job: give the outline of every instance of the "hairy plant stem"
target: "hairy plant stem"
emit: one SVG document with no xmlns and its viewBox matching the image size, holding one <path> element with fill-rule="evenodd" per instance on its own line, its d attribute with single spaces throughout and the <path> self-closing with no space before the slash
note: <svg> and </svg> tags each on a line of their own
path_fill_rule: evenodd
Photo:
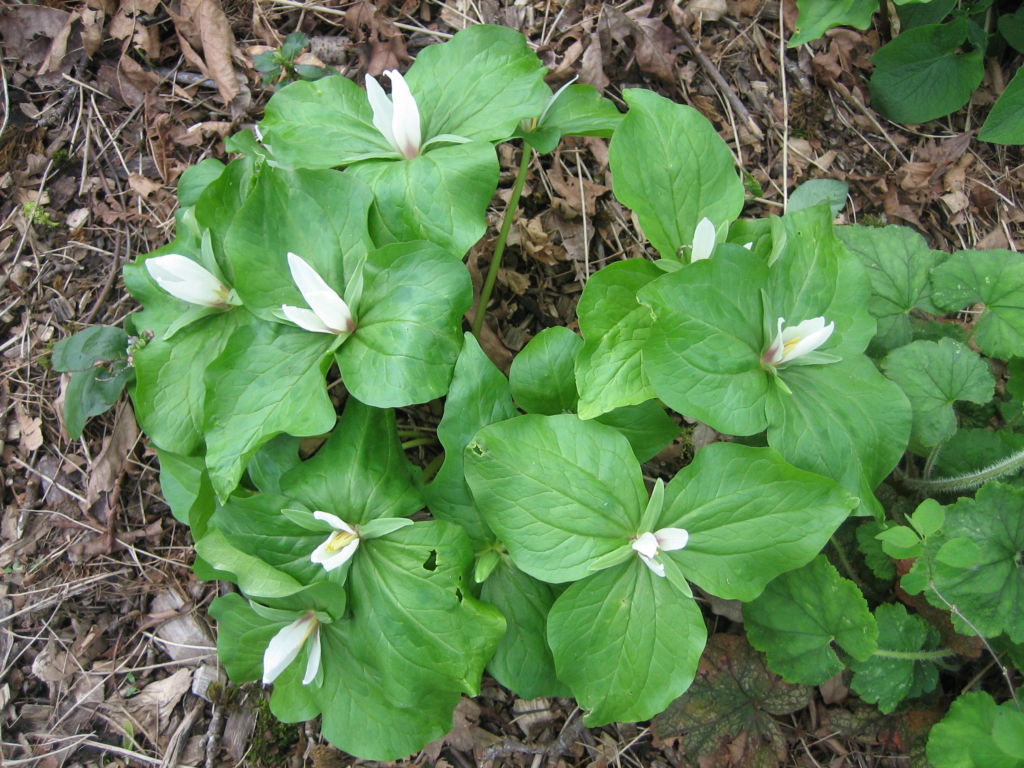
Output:
<svg viewBox="0 0 1024 768">
<path fill-rule="evenodd" d="M 943 447 L 944 443 L 939 443 L 933 448 L 928 457 L 923 472 L 923 477 L 925 481 L 931 481 L 934 468 L 934 465 L 938 458 Z"/>
<path fill-rule="evenodd" d="M 985 483 L 1015 472 L 1024 467 L 1024 450 L 1021 450 L 981 470 L 971 473 L 967 473 L 948 478 L 926 479 L 914 479 L 903 474 L 901 480 L 909 487 L 929 494 L 967 490 L 979 487 Z"/>
<path fill-rule="evenodd" d="M 533 150 L 529 144 L 523 141 L 522 156 L 518 173 L 495 246 L 493 255 L 479 299 L 473 322 L 472 333 L 479 339 L 487 308 L 499 270 L 511 225 L 518 207 L 520 198 L 527 174 Z"/>
<path fill-rule="evenodd" d="M 942 649 L 933 651 L 920 651 L 914 652 L 892 651 L 879 649 L 874 652 L 873 656 L 888 658 L 907 660 L 935 660 L 947 657 L 959 655 L 956 651 L 946 649 Z"/>
</svg>

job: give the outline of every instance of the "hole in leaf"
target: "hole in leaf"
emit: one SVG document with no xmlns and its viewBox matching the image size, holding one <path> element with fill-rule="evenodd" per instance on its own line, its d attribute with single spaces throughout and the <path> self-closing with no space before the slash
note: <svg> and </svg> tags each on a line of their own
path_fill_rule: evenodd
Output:
<svg viewBox="0 0 1024 768">
<path fill-rule="evenodd" d="M 484 456 L 485 452 L 479 444 L 474 442 L 469 447 L 471 451 L 475 454 L 479 456 Z"/>
<path fill-rule="evenodd" d="M 457 588 L 456 591 L 456 596 L 460 604 L 463 600 L 463 594 L 461 589 Z"/>
<path fill-rule="evenodd" d="M 437 555 L 436 550 L 431 550 L 428 557 L 423 564 L 423 568 L 429 571 L 434 571 L 437 567 Z"/>
</svg>

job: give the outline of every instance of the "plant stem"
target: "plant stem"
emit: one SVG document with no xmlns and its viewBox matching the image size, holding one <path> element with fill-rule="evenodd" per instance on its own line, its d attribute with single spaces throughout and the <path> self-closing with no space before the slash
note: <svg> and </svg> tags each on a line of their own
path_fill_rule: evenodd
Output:
<svg viewBox="0 0 1024 768">
<path fill-rule="evenodd" d="M 933 448 L 928 457 L 923 472 L 924 481 L 931 481 L 934 468 L 934 465 L 938 458 L 944 443 L 939 443 Z"/>
<path fill-rule="evenodd" d="M 431 460 L 423 470 L 423 479 L 425 483 L 430 482 L 441 468 L 445 458 L 445 453 L 441 452 L 432 460 Z"/>
<path fill-rule="evenodd" d="M 879 8 L 879 17 L 880 33 L 884 42 L 892 40 L 892 28 L 889 13 L 887 0 L 878 0 Z"/>
<path fill-rule="evenodd" d="M 499 270 L 511 225 L 515 215 L 528 171 L 533 149 L 528 143 L 523 141 L 522 156 L 517 177 L 505 213 L 492 258 L 480 296 L 474 318 L 472 332 L 479 339 L 486 311 Z"/>
<path fill-rule="evenodd" d="M 438 444 L 438 440 L 433 437 L 426 437 L 406 441 L 401 444 L 404 451 L 421 446 L 432 445 Z"/>
<path fill-rule="evenodd" d="M 908 660 L 935 660 L 952 656 L 958 655 L 956 651 L 945 649 L 941 649 L 933 651 L 921 651 L 913 652 L 893 651 L 878 649 L 873 655 L 878 657 Z"/>
<path fill-rule="evenodd" d="M 972 473 L 967 473 L 953 477 L 924 480 L 911 478 L 904 475 L 901 479 L 907 486 L 930 494 L 966 490 L 978 487 L 989 481 L 994 480 L 1020 470 L 1024 465 L 1024 450 L 1017 452 L 990 466 Z"/>
<path fill-rule="evenodd" d="M 432 437 L 433 436 L 424 432 L 413 430 L 398 430 L 397 434 L 399 438 L 404 439 L 428 437 Z"/>
</svg>

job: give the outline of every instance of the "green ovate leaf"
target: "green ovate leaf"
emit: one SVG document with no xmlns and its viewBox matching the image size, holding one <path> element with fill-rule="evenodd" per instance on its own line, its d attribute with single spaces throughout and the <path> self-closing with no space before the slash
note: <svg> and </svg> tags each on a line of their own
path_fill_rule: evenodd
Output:
<svg viewBox="0 0 1024 768">
<path fill-rule="evenodd" d="M 422 241 L 390 245 L 370 253 L 364 267 L 364 287 L 355 330 L 335 354 L 346 388 L 360 401 L 376 407 L 402 407 L 439 397 L 447 391 L 462 342 L 461 319 L 472 303 L 472 287 L 468 272 L 460 261 L 436 246 Z"/>
<path fill-rule="evenodd" d="M 337 415 L 327 393 L 325 375 L 330 362 L 329 352 L 337 340 L 333 335 L 313 333 L 284 325 L 257 322 L 237 329 L 228 340 L 225 351 L 207 369 L 204 431 L 207 443 L 207 464 L 217 495 L 224 500 L 234 490 L 249 459 L 269 439 L 283 432 L 298 436 L 311 436 L 325 433 L 333 427 Z"/>
<path fill-rule="evenodd" d="M 479 513 L 465 477 L 465 449 L 477 432 L 487 425 L 513 418 L 518 414 L 511 398 L 508 381 L 489 359 L 471 333 L 466 333 L 463 348 L 456 363 L 443 417 L 437 429 L 438 438 L 445 450 L 444 462 L 434 479 L 425 489 L 428 506 L 435 517 L 459 524 L 466 530 L 475 547 L 481 548 L 494 543 L 496 538 Z"/>
<path fill-rule="evenodd" d="M 958 0 L 931 0 L 927 2 L 913 2 L 906 4 L 896 4 L 902 32 L 921 26 L 937 24 L 943 21 L 957 5 Z"/>
<path fill-rule="evenodd" d="M 487 667 L 488 671 L 498 682 L 514 691 L 520 697 L 528 700 L 543 696 L 568 697 L 572 695 L 567 685 L 557 679 L 552 653 L 547 643 L 547 615 L 558 594 L 555 588 L 526 574 L 517 568 L 508 557 L 503 556 L 481 588 L 480 599 L 493 605 L 505 616 L 507 624 L 506 631 Z"/>
<path fill-rule="evenodd" d="M 871 58 L 875 68 L 869 84 L 874 107 L 884 115 L 898 122 L 919 123 L 945 116 L 965 105 L 984 76 L 984 51 L 976 49 L 966 52 L 957 52 L 968 39 L 969 23 L 967 18 L 959 17 L 948 23 L 918 27 L 904 32 L 875 53 Z"/>
<path fill-rule="evenodd" d="M 989 250 L 985 251 L 960 251 L 933 271 L 933 301 L 947 311 L 958 311 L 980 302 L 985 304 L 984 312 L 974 325 L 972 338 L 985 355 L 1005 360 L 1015 356 L 1024 358 L 1024 256 L 1008 250 Z"/>
<path fill-rule="evenodd" d="M 883 361 L 882 366 L 887 376 L 901 386 L 910 401 L 913 411 L 913 423 L 912 438 L 925 446 L 932 446 L 944 442 L 952 437 L 957 428 L 953 405 L 956 401 L 968 401 L 980 404 L 986 404 L 993 397 L 995 381 L 989 364 L 967 347 L 949 339 L 943 339 L 938 342 L 917 341 L 893 351 Z"/>
<path fill-rule="evenodd" d="M 933 314 L 942 314 L 931 302 L 930 270 L 948 257 L 944 252 L 929 249 L 923 238 L 911 228 L 892 226 L 877 228 L 853 225 L 836 228 L 836 233 L 846 246 L 859 257 L 871 280 L 871 296 L 868 309 L 878 321 L 878 333 L 874 340 L 882 350 L 891 350 L 909 343 L 911 339 L 910 313 L 914 308 Z"/>
<path fill-rule="evenodd" d="M 618 200 L 635 211 L 645 234 L 663 258 L 676 258 L 681 247 L 692 245 L 696 225 L 706 216 L 717 227 L 736 219 L 743 207 L 744 187 L 736 172 L 731 152 L 709 121 L 693 108 L 677 104 L 648 90 L 630 89 L 623 94 L 631 109 L 616 130 L 609 149 L 609 163 L 613 176 L 614 192 Z"/>
<path fill-rule="evenodd" d="M 725 599 L 753 600 L 776 575 L 809 563 L 853 507 L 856 501 L 834 481 L 789 466 L 774 450 L 716 442 L 698 451 L 693 462 L 676 475 L 666 488 L 665 508 L 655 528 L 683 528 L 689 532 L 689 541 L 684 549 L 658 554 L 677 563 L 686 577 L 712 594 Z"/>
<path fill-rule="evenodd" d="M 653 320 L 650 309 L 639 302 L 636 295 L 639 290 L 664 274 L 656 265 L 643 259 L 631 259 L 605 267 L 590 278 L 577 307 L 580 328 L 585 345 L 579 350 L 576 361 L 576 381 L 580 396 L 579 413 L 581 418 L 590 419 L 619 407 L 641 403 L 656 396 L 645 372 L 644 350 Z"/>
<path fill-rule="evenodd" d="M 260 492 L 281 494 L 280 478 L 289 470 L 301 463 L 300 454 L 301 438 L 282 434 L 269 441 L 254 455 L 247 468 L 250 479 Z"/>
<path fill-rule="evenodd" d="M 574 370 L 576 357 L 584 342 L 580 337 L 566 327 L 553 327 L 540 331 L 513 360 L 510 371 L 510 383 L 512 395 L 518 405 L 527 412 L 545 415 L 553 415 L 576 412 L 578 399 Z"/>
<path fill-rule="evenodd" d="M 224 163 L 214 158 L 207 158 L 186 169 L 179 178 L 177 187 L 179 207 L 184 208 L 192 207 L 197 204 L 203 191 L 223 173 L 226 167 Z"/>
<path fill-rule="evenodd" d="M 1018 8 L 1015 13 L 1003 13 L 999 16 L 998 23 L 999 32 L 1010 45 L 1019 52 L 1024 53 L 1024 8 Z"/>
<path fill-rule="evenodd" d="M 833 216 L 837 216 L 845 206 L 849 188 L 848 182 L 832 179 L 812 179 L 803 183 L 790 194 L 786 210 L 789 214 L 824 203 L 828 203 L 832 212 Z"/>
<path fill-rule="evenodd" d="M 595 421 L 614 428 L 628 439 L 638 462 L 642 463 L 651 460 L 680 434 L 680 427 L 665 411 L 663 407 L 655 400 L 650 400 L 634 405 L 621 407 L 596 417 Z"/>
<path fill-rule="evenodd" d="M 87 372 L 99 363 L 121 360 L 126 357 L 129 338 L 127 333 L 119 327 L 92 326 L 57 342 L 54 346 L 51 360 L 54 370 L 62 372 Z"/>
<path fill-rule="evenodd" d="M 768 670 L 762 655 L 753 650 L 742 636 L 715 634 L 710 639 L 700 661 L 697 678 L 689 690 L 652 721 L 652 729 L 659 739 L 682 736 L 678 748 L 694 761 L 701 759 L 713 765 L 775 766 L 785 759 L 787 752 L 787 739 L 777 717 L 795 712 L 805 707 L 811 698 L 812 688 L 788 684 Z"/>
<path fill-rule="evenodd" d="M 827 30 L 840 25 L 852 26 L 862 30 L 870 27 L 873 13 L 878 11 L 878 4 L 873 0 L 798 0 L 797 5 L 799 12 L 796 24 L 796 33 L 788 40 L 788 46 L 792 48 L 822 37 Z"/>
<path fill-rule="evenodd" d="M 191 527 L 194 539 L 200 539 L 205 532 L 206 521 L 214 511 L 215 497 L 203 457 L 181 456 L 161 450 L 157 450 L 160 467 L 160 490 L 176 520 Z"/>
<path fill-rule="evenodd" d="M 856 584 L 840 576 L 824 555 L 819 555 L 808 565 L 781 575 L 770 582 L 760 597 L 744 606 L 744 626 L 751 645 L 767 654 L 768 664 L 772 671 L 782 675 L 787 682 L 818 685 L 843 670 L 844 666 L 830 645 L 834 642 L 855 659 L 867 660 L 876 649 L 877 627 L 864 598 Z"/>
<path fill-rule="evenodd" d="M 305 260 L 339 296 L 344 296 L 351 265 L 366 253 L 370 245 L 366 222 L 373 195 L 369 188 L 353 175 L 331 170 L 286 170 L 263 166 L 256 175 L 249 195 L 233 220 L 225 238 L 225 249 L 235 275 L 235 287 L 246 308 L 265 320 L 278 321 L 282 305 L 308 307 L 292 277 L 287 257 L 290 251 Z M 359 307 L 352 310 L 359 317 Z"/>
<path fill-rule="evenodd" d="M 891 713 L 901 701 L 933 691 L 938 682 L 938 669 L 933 661 L 883 655 L 889 652 L 909 654 L 933 650 L 939 645 L 939 633 L 918 616 L 908 614 L 902 604 L 880 604 L 875 612 L 878 630 L 878 654 L 866 659 L 851 658 L 848 663 L 855 672 L 850 686 L 863 700 L 876 704 L 884 714 Z"/>
<path fill-rule="evenodd" d="M 135 370 L 127 365 L 127 361 L 122 360 L 105 365 L 98 365 L 94 368 L 73 373 L 64 394 L 64 421 L 69 437 L 76 440 L 82 435 L 86 423 L 89 418 L 106 412 L 118 402 L 125 387 L 130 384 L 135 376 Z"/>
<path fill-rule="evenodd" d="M 515 564 L 532 576 L 555 584 L 588 576 L 591 563 L 626 544 L 638 531 L 641 514 L 648 501 L 639 466 L 626 439 L 611 428 L 570 415 L 550 416 L 527 415 L 483 428 L 465 450 L 466 477 L 481 514 L 508 549 Z"/>
<path fill-rule="evenodd" d="M 354 165 L 347 173 L 366 182 L 373 190 L 375 201 L 369 220 L 370 234 L 378 246 L 417 240 L 427 240 L 460 257 L 482 237 L 486 230 L 485 214 L 498 182 L 499 167 L 494 147 L 487 142 L 472 142 L 436 148 L 408 161 L 371 160 Z"/>
<path fill-rule="evenodd" d="M 555 602 L 548 617 L 548 637 L 559 678 L 568 683 L 581 707 L 590 710 L 583 722 L 594 727 L 617 721 L 648 720 L 689 687 L 708 634 L 700 610 L 692 599 L 681 595 L 666 578 L 660 578 L 633 556 L 627 563 L 603 570 L 570 586 Z"/>
<path fill-rule="evenodd" d="M 1024 77 L 1019 76 L 1019 71 L 1009 83 L 992 108 L 978 136 L 980 140 L 1001 144 L 1017 145 L 1024 144 Z M 1019 44 L 1024 45 L 1023 39 Z"/>
</svg>

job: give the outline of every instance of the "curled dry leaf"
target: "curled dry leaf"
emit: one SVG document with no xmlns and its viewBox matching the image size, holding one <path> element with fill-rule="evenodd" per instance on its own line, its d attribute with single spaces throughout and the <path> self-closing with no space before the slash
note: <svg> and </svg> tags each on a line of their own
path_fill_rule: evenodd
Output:
<svg viewBox="0 0 1024 768">
<path fill-rule="evenodd" d="M 221 96 L 225 104 L 229 104 L 243 92 L 235 72 L 233 57 L 241 57 L 229 22 L 218 0 L 182 0 L 171 5 L 169 12 L 174 21 L 183 55 L 205 75 L 216 82 Z"/>
</svg>

